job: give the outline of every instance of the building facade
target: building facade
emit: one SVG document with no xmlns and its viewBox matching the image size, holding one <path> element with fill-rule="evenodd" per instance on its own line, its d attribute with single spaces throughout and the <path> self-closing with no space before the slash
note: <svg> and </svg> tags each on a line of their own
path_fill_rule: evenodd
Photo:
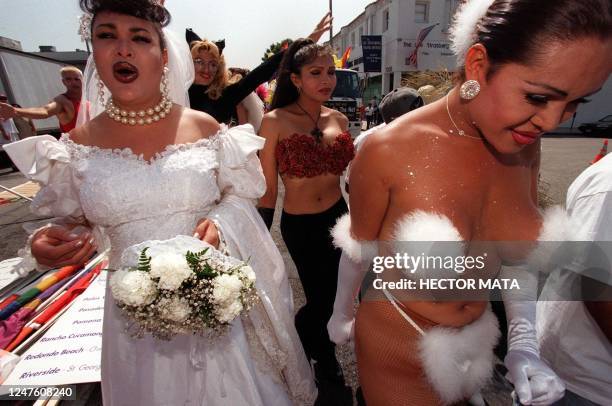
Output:
<svg viewBox="0 0 612 406">
<path fill-rule="evenodd" d="M 365 82 L 363 101 L 367 103 L 374 98 L 380 102 L 381 96 L 402 85 L 402 79 L 414 72 L 429 70 L 434 71 L 448 70 L 453 72 L 457 67 L 457 62 L 450 49 L 449 28 L 453 15 L 461 0 L 377 0 L 366 6 L 365 10 L 332 37 L 331 45 L 336 54 L 340 57 L 350 45 L 352 49 L 348 63 L 348 68 L 364 73 L 361 35 L 382 35 L 382 61 L 381 72 L 369 73 L 361 75 Z M 600 92 L 589 98 L 592 102 L 580 106 L 575 117 L 560 125 L 565 128 L 572 127 L 576 128 L 582 123 L 596 121 L 612 113 L 612 78 L 609 78 Z"/>
<path fill-rule="evenodd" d="M 62 62 L 68 65 L 74 66 L 78 68 L 83 72 L 84 70 L 90 53 L 84 50 L 77 49 L 74 51 L 56 51 L 55 47 L 51 46 L 40 46 L 40 52 L 30 52 L 34 55 L 57 60 Z"/>
<path fill-rule="evenodd" d="M 380 96 L 401 85 L 402 78 L 411 72 L 426 70 L 453 70 L 456 66 L 456 61 L 449 48 L 448 29 L 454 12 L 460 0 L 378 0 L 368 5 L 362 13 L 338 32 L 332 39 L 332 47 L 339 56 L 350 46 L 352 48 L 348 65 L 352 69 L 363 72 L 363 53 L 360 40 L 362 35 L 382 35 L 382 60 L 381 73 L 367 73 L 367 96 Z M 420 33 L 429 31 L 420 44 L 419 49 L 415 52 Z"/>
</svg>

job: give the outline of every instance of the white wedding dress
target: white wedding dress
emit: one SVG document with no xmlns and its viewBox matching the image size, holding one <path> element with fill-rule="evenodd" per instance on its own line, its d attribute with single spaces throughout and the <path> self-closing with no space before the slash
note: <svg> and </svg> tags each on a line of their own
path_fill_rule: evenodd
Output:
<svg viewBox="0 0 612 406">
<path fill-rule="evenodd" d="M 257 287 L 261 301 L 245 318 L 233 322 L 230 333 L 214 343 L 197 336 L 180 335 L 169 341 L 160 341 L 148 335 L 141 339 L 132 339 L 126 330 L 126 325 L 107 286 L 105 306 L 102 358 L 102 388 L 104 405 L 281 405 L 313 403 L 316 393 L 311 371 L 293 324 L 292 299 L 281 256 L 254 207 L 253 201 L 265 192 L 265 181 L 256 152 L 263 147 L 264 140 L 253 133 L 249 125 L 228 130 L 224 127 L 218 134 L 191 144 L 169 146 L 148 162 L 126 150 L 109 150 L 78 145 L 64 135 L 59 142 L 49 136 L 29 138 L 14 145 L 9 153 L 23 173 L 44 185 L 31 206 L 37 214 L 67 218 L 74 222 L 87 222 L 93 226 L 98 246 L 110 246 L 110 269 L 118 268 L 123 249 L 146 240 L 162 240 L 193 233 L 197 220 L 206 217 L 216 220 L 231 256 L 248 261 L 257 274 Z"/>
</svg>

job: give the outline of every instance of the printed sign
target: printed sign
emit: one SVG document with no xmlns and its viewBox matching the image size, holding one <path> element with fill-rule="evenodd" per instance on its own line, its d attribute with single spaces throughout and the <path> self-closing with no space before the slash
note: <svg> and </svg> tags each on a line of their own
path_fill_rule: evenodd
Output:
<svg viewBox="0 0 612 406">
<path fill-rule="evenodd" d="M 101 381 L 100 365 L 101 361 L 102 333 L 102 323 L 104 311 L 104 301 L 107 273 L 103 270 L 85 292 L 75 299 L 71 306 L 44 335 L 23 354 L 21 360 L 16 366 L 3 385 L 61 385 Z"/>
<path fill-rule="evenodd" d="M 369 35 L 367 36 L 361 36 L 361 39 L 363 54 L 364 72 L 381 72 L 382 62 L 382 35 Z"/>
<path fill-rule="evenodd" d="M 334 109 L 342 113 L 347 117 L 349 121 L 354 121 L 358 120 L 356 102 L 354 101 L 330 100 L 324 103 L 328 108 Z"/>
</svg>

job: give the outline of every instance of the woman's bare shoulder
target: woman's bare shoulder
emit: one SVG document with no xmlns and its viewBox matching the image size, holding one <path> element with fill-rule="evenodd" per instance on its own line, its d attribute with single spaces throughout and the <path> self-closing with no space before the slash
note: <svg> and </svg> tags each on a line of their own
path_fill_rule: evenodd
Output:
<svg viewBox="0 0 612 406">
<path fill-rule="evenodd" d="M 328 114 L 330 118 L 337 122 L 341 128 L 346 131 L 347 129 L 348 131 L 349 121 L 346 115 L 337 110 L 325 107 L 323 107 L 323 114 Z"/>
<path fill-rule="evenodd" d="M 83 145 L 88 146 L 96 146 L 97 144 L 95 134 L 97 129 L 100 125 L 100 121 L 102 121 L 101 114 L 90 121 L 81 126 L 77 126 L 68 133 L 68 139 L 74 143 Z"/>
<path fill-rule="evenodd" d="M 201 138 L 206 138 L 219 132 L 221 128 L 220 124 L 211 116 L 209 114 L 199 111 L 187 108 L 183 108 L 182 113 L 182 119 L 186 120 L 189 126 L 195 126 L 199 129 L 201 134 Z"/>
<path fill-rule="evenodd" d="M 265 114 L 264 115 L 264 119 L 266 119 L 269 121 L 283 120 L 290 116 L 291 113 L 284 107 L 280 108 L 277 108 L 270 111 Z"/>
<path fill-rule="evenodd" d="M 260 129 L 260 135 L 264 136 L 277 135 L 285 132 L 285 129 L 292 121 L 291 113 L 284 108 L 277 108 L 266 113 L 263 117 L 262 123 Z"/>
<path fill-rule="evenodd" d="M 383 144 L 388 145 L 392 148 L 418 148 L 429 144 L 434 141 L 447 136 L 433 120 L 429 117 L 415 114 L 416 111 L 404 115 L 398 118 L 377 132 L 377 137 L 370 137 L 372 141 Z"/>
</svg>

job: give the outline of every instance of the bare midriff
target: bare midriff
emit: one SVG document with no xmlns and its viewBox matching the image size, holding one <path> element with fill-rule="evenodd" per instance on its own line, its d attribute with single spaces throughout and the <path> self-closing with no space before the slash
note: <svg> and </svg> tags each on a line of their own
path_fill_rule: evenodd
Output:
<svg viewBox="0 0 612 406">
<path fill-rule="evenodd" d="M 429 290 L 408 290 L 388 289 L 388 291 L 402 308 L 418 315 L 436 325 L 455 327 L 461 327 L 471 323 L 479 318 L 485 310 L 488 304 L 489 291 L 448 289 L 448 282 L 445 289 L 439 290 L 433 288 Z M 396 282 L 407 277 L 402 272 L 394 269 L 389 269 L 379 276 L 386 282 Z M 492 268 L 499 269 L 495 264 L 480 274 L 464 275 L 469 279 L 487 278 L 498 273 Z M 372 295 L 368 295 L 371 300 L 386 300 L 385 296 L 377 293 Z M 463 278 L 463 275 L 456 278 Z"/>
<path fill-rule="evenodd" d="M 309 178 L 301 178 L 286 176 L 282 176 L 282 180 L 285 188 L 285 193 L 283 207 L 284 211 L 291 214 L 311 214 L 320 213 L 326 210 L 335 204 L 342 197 L 339 176 L 331 174 L 326 174 Z"/>
<path fill-rule="evenodd" d="M 433 302 L 403 301 L 403 306 L 429 320 L 436 324 L 443 326 L 460 327 L 467 325 L 478 319 L 486 309 L 488 302 L 479 301 L 479 302 L 464 301 L 458 302 Z"/>
</svg>

